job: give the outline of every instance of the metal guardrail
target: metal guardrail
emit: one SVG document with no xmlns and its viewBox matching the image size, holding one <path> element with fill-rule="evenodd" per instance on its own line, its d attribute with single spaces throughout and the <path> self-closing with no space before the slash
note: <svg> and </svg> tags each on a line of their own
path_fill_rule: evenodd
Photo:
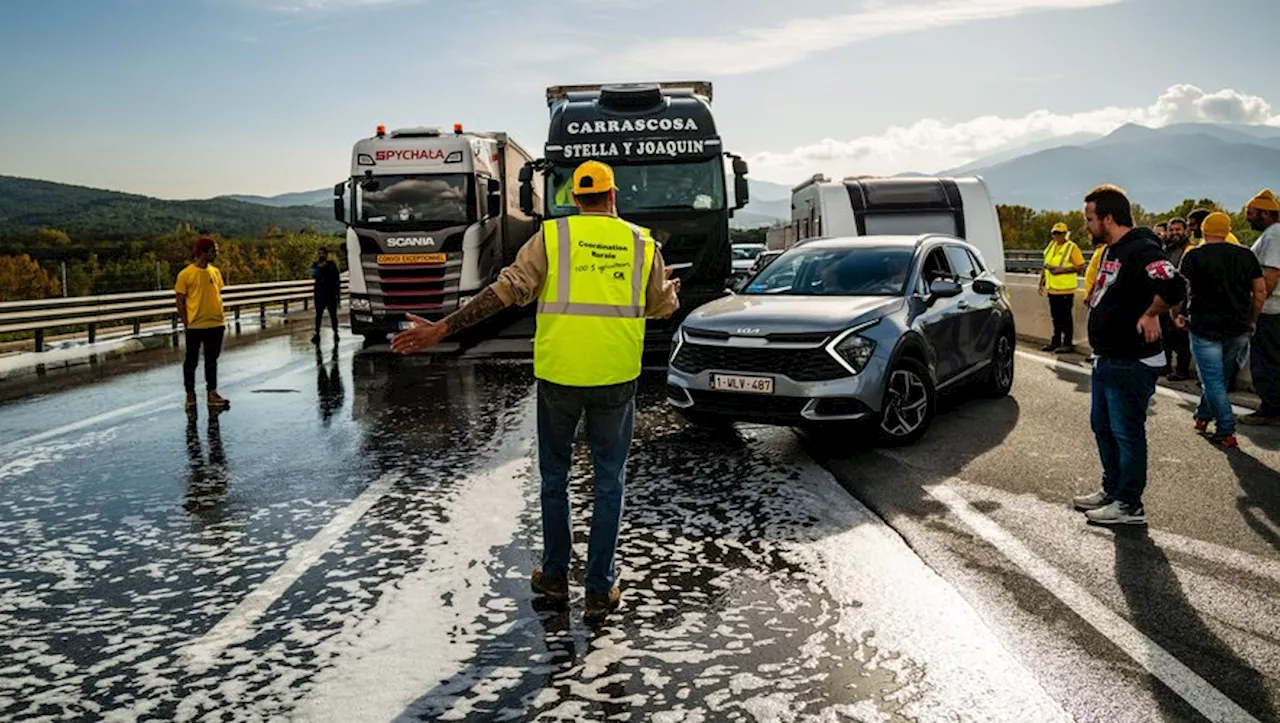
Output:
<svg viewBox="0 0 1280 723">
<path fill-rule="evenodd" d="M 97 327 L 105 323 L 133 321 L 133 334 L 140 334 L 143 319 L 168 316 L 175 331 L 179 323 L 173 290 L 163 291 L 127 293 L 84 297 L 72 297 L 10 302 L 0 302 L 0 333 L 34 332 L 36 351 L 44 351 L 44 332 L 51 328 L 86 326 L 89 343 L 95 342 Z M 267 307 L 281 305 L 287 314 L 289 302 L 301 301 L 305 310 L 313 296 L 314 283 L 310 278 L 302 280 L 225 286 L 222 292 L 224 309 L 231 311 L 236 322 L 240 319 L 242 309 L 258 306 L 260 317 L 265 321 Z M 348 275 L 342 274 L 342 293 L 347 291 Z"/>
<path fill-rule="evenodd" d="M 1033 249 L 1029 250 L 1019 249 L 1005 249 L 1005 266 L 1006 272 L 1025 273 L 1036 273 L 1040 271 L 1043 265 L 1043 251 Z"/>
</svg>

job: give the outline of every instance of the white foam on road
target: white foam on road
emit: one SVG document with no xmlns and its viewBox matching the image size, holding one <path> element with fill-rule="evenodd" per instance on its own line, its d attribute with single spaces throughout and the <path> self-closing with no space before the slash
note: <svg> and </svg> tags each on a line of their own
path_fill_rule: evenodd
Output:
<svg viewBox="0 0 1280 723">
<path fill-rule="evenodd" d="M 989 517 L 976 509 L 952 486 L 970 484 L 958 478 L 949 478 L 941 483 L 921 485 L 923 490 L 943 505 L 976 535 L 998 550 L 1026 574 L 1112 642 L 1152 675 L 1158 679 L 1211 721 L 1258 723 L 1250 714 L 1062 572 L 1039 556 Z M 881 451 L 882 456 L 908 466 L 911 461 L 899 452 Z"/>
<path fill-rule="evenodd" d="M 228 647 L 245 641 L 252 637 L 256 622 L 289 588 L 319 561 L 334 544 L 339 539 L 403 477 L 399 471 L 382 475 L 336 515 L 329 523 L 306 542 L 292 549 L 284 562 L 269 578 L 243 598 L 237 606 L 206 633 L 184 649 L 181 655 L 184 663 L 200 672 L 211 666 Z"/>
<path fill-rule="evenodd" d="M 476 637 L 467 634 L 487 612 L 481 601 L 490 593 L 493 581 L 486 579 L 486 569 L 496 550 L 513 544 L 525 506 L 524 488 L 531 473 L 531 440 L 535 430 L 532 406 L 527 404 L 519 413 L 521 421 L 515 429 L 500 429 L 495 439 L 498 460 L 507 460 L 461 480 L 445 524 L 437 530 L 438 539 L 420 568 L 385 588 L 376 606 L 359 625 L 324 643 L 322 658 L 331 658 L 330 665 L 317 675 L 309 697 L 301 702 L 295 714 L 304 721 L 394 720 L 418 698 L 458 672 L 475 653 Z M 449 596 L 449 606 L 440 602 Z"/>
</svg>

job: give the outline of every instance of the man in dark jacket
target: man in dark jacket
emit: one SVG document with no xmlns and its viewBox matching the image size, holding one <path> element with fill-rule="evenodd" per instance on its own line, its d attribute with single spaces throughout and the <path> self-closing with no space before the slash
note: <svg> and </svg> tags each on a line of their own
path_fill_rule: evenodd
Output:
<svg viewBox="0 0 1280 723">
<path fill-rule="evenodd" d="M 1147 524 L 1141 499 L 1147 480 L 1146 414 L 1159 374 L 1166 364 L 1161 338 L 1160 316 L 1182 300 L 1185 288 L 1183 280 L 1163 252 L 1159 239 L 1148 227 L 1134 228 L 1131 206 L 1123 191 L 1113 186 L 1100 186 L 1085 197 L 1085 217 L 1091 235 L 1106 245 L 1098 277 L 1088 298 L 1088 339 L 1093 350 L 1092 401 L 1091 421 L 1103 469 L 1101 490 L 1073 498 L 1076 508 L 1085 511 L 1090 522 L 1101 524 Z"/>
<path fill-rule="evenodd" d="M 311 268 L 311 274 L 314 280 L 315 326 L 315 333 L 311 340 L 313 344 L 319 344 L 320 332 L 324 311 L 328 310 L 335 343 L 338 339 L 338 307 L 341 285 L 340 273 L 335 263 L 329 259 L 328 247 L 320 247 L 317 252 L 317 259 Z"/>
</svg>

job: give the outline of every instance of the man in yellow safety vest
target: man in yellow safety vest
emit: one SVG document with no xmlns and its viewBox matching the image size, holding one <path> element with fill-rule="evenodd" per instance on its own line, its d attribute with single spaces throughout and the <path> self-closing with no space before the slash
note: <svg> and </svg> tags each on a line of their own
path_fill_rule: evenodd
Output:
<svg viewBox="0 0 1280 723">
<path fill-rule="evenodd" d="M 586 620 L 594 624 L 618 607 L 620 600 L 615 559 L 622 509 L 626 463 L 632 438 L 637 380 L 640 374 L 646 318 L 667 318 L 678 309 L 679 279 L 672 280 L 650 231 L 617 218 L 614 171 L 602 162 L 586 161 L 574 171 L 572 192 L 579 214 L 546 221 L 495 281 L 464 307 L 435 323 L 410 315 L 413 327 L 393 337 L 392 350 L 401 354 L 420 351 L 507 308 L 538 300 L 537 327 L 534 343 L 534 372 L 538 381 L 537 420 L 544 548 L 541 567 L 532 573 L 533 592 L 562 605 L 568 598 L 568 575 L 572 542 L 568 481 L 577 426 L 583 415 L 594 467 L 594 502 L 586 570 Z"/>
<path fill-rule="evenodd" d="M 1069 237 L 1069 229 L 1065 223 L 1059 222 L 1052 227 L 1052 240 L 1044 251 L 1043 266 L 1037 291 L 1042 295 L 1048 293 L 1053 327 L 1053 337 L 1049 344 L 1043 347 L 1041 351 L 1052 351 L 1056 353 L 1067 353 L 1074 350 L 1073 304 L 1078 282 L 1078 274 L 1087 268 L 1081 250 Z"/>
</svg>

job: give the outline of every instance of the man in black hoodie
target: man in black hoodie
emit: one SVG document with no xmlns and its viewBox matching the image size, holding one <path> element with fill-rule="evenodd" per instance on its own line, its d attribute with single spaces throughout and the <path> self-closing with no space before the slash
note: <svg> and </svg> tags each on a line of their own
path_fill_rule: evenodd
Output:
<svg viewBox="0 0 1280 723">
<path fill-rule="evenodd" d="M 1088 338 L 1093 351 L 1092 400 L 1091 421 L 1103 469 L 1101 490 L 1073 498 L 1076 508 L 1085 511 L 1090 522 L 1101 524 L 1147 524 L 1141 499 L 1147 480 L 1146 414 L 1158 377 L 1166 362 L 1161 339 L 1160 316 L 1182 300 L 1185 288 L 1182 278 L 1163 252 L 1159 238 L 1147 227 L 1134 228 L 1131 206 L 1123 191 L 1113 186 L 1100 186 L 1085 197 L 1085 217 L 1090 233 L 1106 247 L 1097 279 L 1089 295 Z"/>
</svg>

